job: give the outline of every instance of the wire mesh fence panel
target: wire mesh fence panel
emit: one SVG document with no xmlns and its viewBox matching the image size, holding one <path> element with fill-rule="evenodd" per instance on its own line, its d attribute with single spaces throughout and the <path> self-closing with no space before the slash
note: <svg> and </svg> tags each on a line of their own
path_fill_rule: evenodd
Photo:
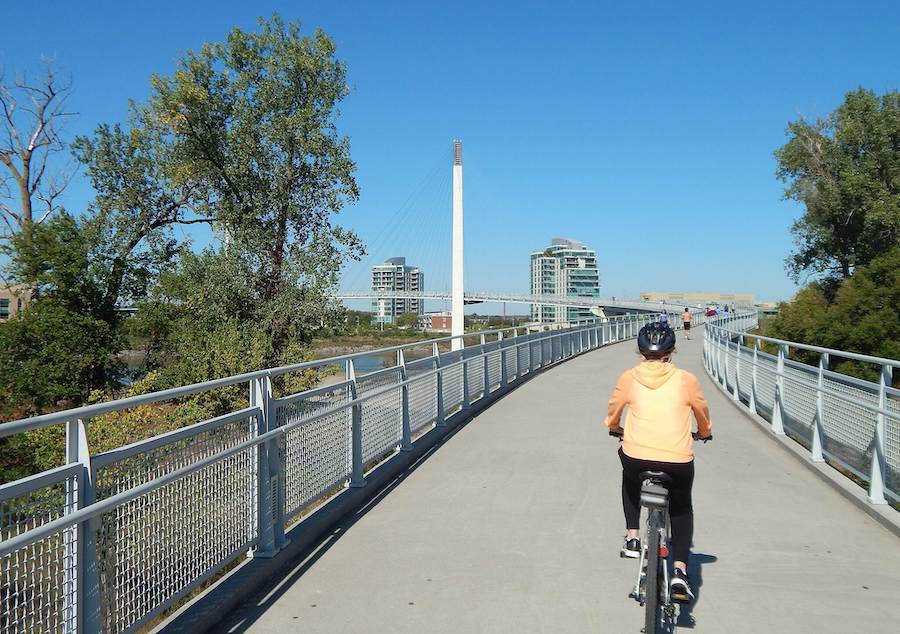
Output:
<svg viewBox="0 0 900 634">
<path fill-rule="evenodd" d="M 343 486 L 350 475 L 352 463 L 351 411 L 348 407 L 292 428 L 279 439 L 279 451 L 284 477 L 285 515 L 289 520 L 300 513 L 312 502 Z M 289 398 L 277 403 L 275 408 L 276 426 L 281 427 L 291 425 L 350 402 L 351 394 L 349 386 L 342 385 L 332 390 L 300 399 Z"/>
<path fill-rule="evenodd" d="M 410 381 L 408 391 L 410 430 L 414 433 L 433 424 L 437 416 L 437 375 L 432 373 L 436 366 L 434 359 L 430 357 L 407 363 L 407 376 Z"/>
<path fill-rule="evenodd" d="M 858 402 L 866 402 L 873 406 L 878 405 L 877 386 L 868 389 L 851 381 L 847 378 L 830 371 L 825 376 L 825 387 L 828 391 L 824 395 L 823 433 L 823 451 L 855 470 L 861 478 L 868 479 L 874 443 L 876 418 L 876 413 L 859 405 Z M 829 392 L 837 392 L 839 396 Z"/>
<path fill-rule="evenodd" d="M 463 356 L 468 360 L 466 370 L 468 385 L 470 402 L 475 400 L 483 395 L 484 371 L 484 365 L 480 347 L 477 348 L 463 349 Z"/>
<path fill-rule="evenodd" d="M 523 345 L 519 345 L 517 349 L 519 368 L 519 375 L 526 373 L 531 369 L 531 344 L 525 344 Z"/>
<path fill-rule="evenodd" d="M 729 390 L 733 389 L 736 373 L 736 356 L 734 347 L 730 341 L 725 350 L 724 355 L 726 379 L 726 385 Z"/>
<path fill-rule="evenodd" d="M 530 362 L 529 370 L 536 370 L 543 361 L 543 347 L 541 341 L 532 341 L 530 344 Z"/>
<path fill-rule="evenodd" d="M 740 346 L 740 366 L 738 376 L 739 396 L 744 399 L 749 400 L 752 387 L 752 374 L 753 350 L 745 346 Z"/>
<path fill-rule="evenodd" d="M 450 415 L 461 408 L 463 400 L 462 365 L 456 363 L 462 359 L 460 351 L 446 353 L 441 355 L 443 403 L 444 411 L 444 415 Z"/>
<path fill-rule="evenodd" d="M 97 548 L 102 628 L 104 632 L 117 632 L 136 627 L 159 613 L 212 574 L 224 568 L 255 543 L 256 447 L 250 447 L 123 504 L 100 516 L 97 537 Z M 172 442 L 160 443 L 161 437 L 135 445 L 136 450 L 109 463 L 105 454 L 98 456 L 96 483 L 99 500 L 152 480 L 253 438 L 257 418 L 245 413 L 242 417 L 186 437 L 174 432 Z"/>
<path fill-rule="evenodd" d="M 783 425 L 786 429 L 803 439 L 807 444 L 811 444 L 812 440 L 817 398 L 816 390 L 808 384 L 817 382 L 817 370 L 794 362 L 785 361 L 784 375 L 784 393 L 783 397 L 784 413 Z"/>
<path fill-rule="evenodd" d="M 73 632 L 76 627 L 76 563 L 77 527 L 70 527 L 22 547 L 0 558 L 0 632 L 12 634 L 28 634 L 50 632 Z M 0 540 L 5 540 L 27 532 L 76 510 L 77 491 L 80 486 L 81 464 L 52 470 L 42 475 L 41 481 L 21 487 L 23 480 L 0 487 Z"/>
<path fill-rule="evenodd" d="M 757 358 L 757 384 L 756 401 L 758 409 L 767 414 L 771 414 L 774 407 L 774 395 L 777 367 L 777 361 L 773 356 L 759 351 Z"/>
<path fill-rule="evenodd" d="M 896 500 L 900 502 L 900 463 L 900 390 L 894 390 L 889 388 L 887 396 L 886 409 L 893 413 L 893 417 L 885 416 L 884 435 L 884 452 L 886 465 L 885 484 L 886 488 L 894 495 Z"/>
<path fill-rule="evenodd" d="M 508 381 L 513 381 L 516 377 L 516 369 L 518 352 L 517 348 L 513 347 L 515 343 L 515 339 L 504 340 L 504 348 L 506 348 L 506 372 Z"/>
<path fill-rule="evenodd" d="M 488 383 L 491 390 L 495 389 L 500 386 L 501 378 L 501 365 L 502 361 L 501 356 L 501 352 L 498 344 L 492 344 L 487 354 L 488 358 L 487 364 L 488 372 Z"/>
<path fill-rule="evenodd" d="M 398 386 L 378 396 L 363 401 L 361 408 L 362 414 L 362 454 L 364 464 L 376 459 L 396 449 L 402 439 L 402 398 L 400 385 L 401 377 L 399 368 L 391 368 L 357 378 L 357 388 L 359 396 L 393 385 Z"/>
</svg>

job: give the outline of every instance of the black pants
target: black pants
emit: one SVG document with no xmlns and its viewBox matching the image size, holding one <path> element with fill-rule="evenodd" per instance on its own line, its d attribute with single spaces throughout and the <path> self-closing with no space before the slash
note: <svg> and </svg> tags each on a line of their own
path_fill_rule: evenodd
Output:
<svg viewBox="0 0 900 634">
<path fill-rule="evenodd" d="M 638 478 L 642 471 L 661 471 L 669 475 L 673 481 L 669 488 L 669 513 L 671 522 L 672 544 L 674 560 L 687 563 L 692 542 L 693 528 L 693 516 L 691 490 L 694 477 L 694 462 L 676 463 L 645 460 L 628 457 L 620 447 L 619 454 L 623 468 L 622 489 L 623 506 L 627 529 L 639 529 L 640 509 L 640 490 L 642 482 Z"/>
</svg>

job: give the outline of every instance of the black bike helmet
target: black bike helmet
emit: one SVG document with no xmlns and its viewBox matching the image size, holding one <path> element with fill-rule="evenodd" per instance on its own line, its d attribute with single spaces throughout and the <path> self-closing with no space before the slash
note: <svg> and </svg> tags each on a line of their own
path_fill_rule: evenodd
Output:
<svg viewBox="0 0 900 634">
<path fill-rule="evenodd" d="M 648 358 L 659 358 L 667 356 L 674 350 L 676 342 L 676 337 L 674 332 L 666 323 L 655 322 L 646 325 L 639 331 L 638 338 L 638 347 L 641 354 Z"/>
</svg>

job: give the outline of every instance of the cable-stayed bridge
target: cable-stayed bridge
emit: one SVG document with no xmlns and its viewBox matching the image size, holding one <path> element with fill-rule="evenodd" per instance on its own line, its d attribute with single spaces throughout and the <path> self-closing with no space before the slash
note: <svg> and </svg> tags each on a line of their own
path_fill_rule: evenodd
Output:
<svg viewBox="0 0 900 634">
<path fill-rule="evenodd" d="M 677 310 L 680 312 L 684 305 L 607 298 L 552 295 L 535 295 L 493 292 L 471 292 L 465 291 L 463 295 L 465 304 L 476 304 L 485 302 L 583 308 L 602 308 L 609 314 L 617 314 L 617 312 L 661 312 Z M 452 300 L 452 291 L 392 291 L 365 290 L 361 291 L 341 291 L 335 297 L 340 300 L 389 299 Z"/>
</svg>

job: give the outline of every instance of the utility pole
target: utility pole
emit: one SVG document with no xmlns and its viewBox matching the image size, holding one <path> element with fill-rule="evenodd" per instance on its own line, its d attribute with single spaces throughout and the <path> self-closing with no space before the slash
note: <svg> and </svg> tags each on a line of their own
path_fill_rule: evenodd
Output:
<svg viewBox="0 0 900 634">
<path fill-rule="evenodd" d="M 453 178 L 452 201 L 452 294 L 451 335 L 456 337 L 464 334 L 464 282 L 463 259 L 463 187 L 462 164 L 462 145 L 460 140 L 453 140 Z M 462 337 L 452 340 L 452 350 L 460 350 L 463 346 Z"/>
</svg>

